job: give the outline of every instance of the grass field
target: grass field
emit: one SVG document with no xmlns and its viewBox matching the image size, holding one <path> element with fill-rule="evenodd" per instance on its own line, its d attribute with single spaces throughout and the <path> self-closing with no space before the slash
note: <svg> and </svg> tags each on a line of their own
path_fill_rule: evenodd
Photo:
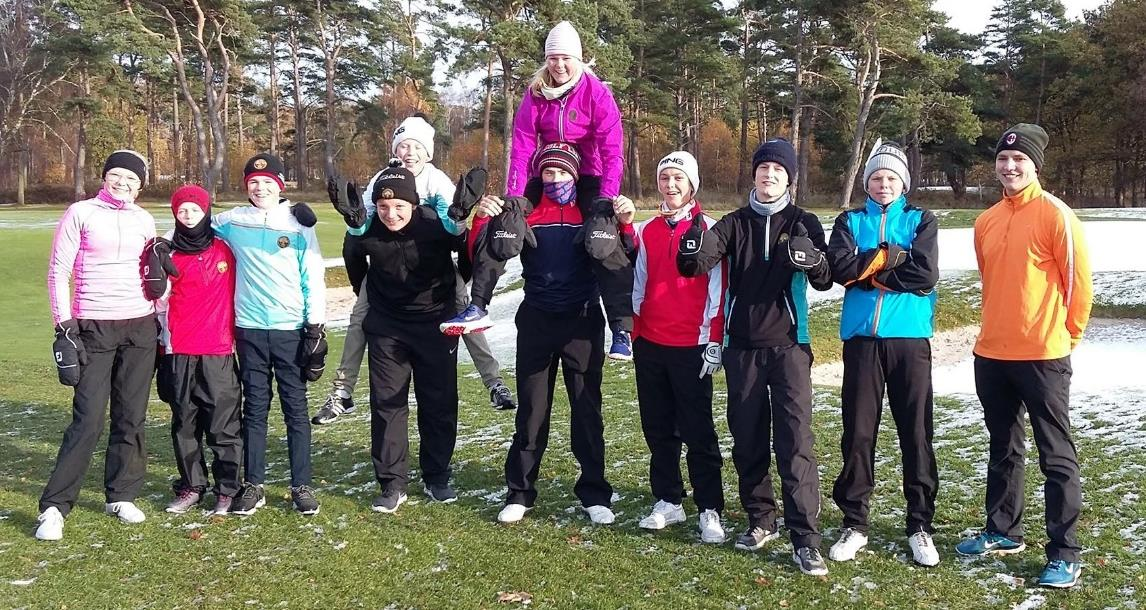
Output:
<svg viewBox="0 0 1146 610">
<path fill-rule="evenodd" d="M 487 608 L 528 606 L 543 608 L 1126 608 L 1146 608 L 1146 448 L 1127 441 L 1120 431 L 1078 438 L 1086 505 L 1079 530 L 1084 552 L 1083 586 L 1067 592 L 1037 590 L 1032 583 L 1043 563 L 1043 502 L 1035 452 L 1028 455 L 1028 552 L 1004 559 L 968 560 L 955 557 L 952 547 L 965 533 L 981 526 L 987 439 L 974 401 L 939 399 L 936 410 L 936 441 L 941 481 L 936 528 L 942 563 L 934 570 L 914 567 L 902 530 L 904 511 L 898 480 L 899 464 L 892 431 L 886 425 L 879 444 L 870 548 L 853 564 L 831 564 L 827 578 L 805 578 L 791 565 L 789 543 L 779 539 L 755 555 L 697 542 L 694 507 L 686 502 L 690 523 L 650 535 L 635 525 L 652 503 L 647 487 L 647 449 L 641 436 L 631 365 L 608 364 L 604 386 L 608 475 L 616 490 L 616 525 L 591 527 L 571 491 L 578 470 L 569 452 L 568 405 L 558 390 L 549 449 L 542 471 L 539 504 L 521 523 L 506 527 L 493 520 L 505 497 L 501 469 L 513 427 L 512 414 L 491 410 L 474 371 L 463 369 L 455 483 L 462 497 L 454 505 L 431 505 L 417 493 L 396 515 L 378 515 L 368 509 L 376 490 L 368 454 L 368 416 L 365 409 L 314 432 L 315 480 L 323 512 L 307 519 L 289 509 L 284 425 L 272 416 L 267 508 L 248 518 L 163 514 L 174 472 L 167 406 L 153 399 L 148 416 L 149 469 L 141 504 L 149 519 L 139 526 L 125 526 L 102 514 L 102 451 L 97 452 L 77 509 L 68 518 L 63 542 L 45 544 L 33 540 L 37 500 L 69 417 L 70 390 L 57 384 L 49 352 L 51 333 L 44 284 L 51 225 L 59 210 L 0 211 L 0 276 L 6 312 L 0 344 L 0 417 L 5 424 L 0 445 L 0 608 Z M 822 520 L 826 548 L 838 534 L 840 514 L 829 499 L 831 482 L 840 469 L 838 395 L 830 388 L 816 390 L 815 427 L 824 501 Z M 948 328 L 975 321 L 972 278 L 945 279 L 940 324 Z M 730 534 L 743 528 L 724 415 L 717 415 L 724 453 L 725 521 Z M 837 306 L 823 305 L 813 313 L 817 361 L 832 360 Z M 336 254 L 340 233 L 334 214 L 323 213 L 321 239 L 328 256 Z M 724 412 L 725 396 L 722 373 L 717 376 L 716 413 Z M 312 409 L 328 387 L 322 381 L 311 388 Z M 342 341 L 335 335 L 329 362 L 337 362 Z M 364 385 L 354 395 L 359 405 L 366 404 Z M 26 228 L 2 228 L 15 218 Z M 41 216 L 46 226 L 27 227 Z"/>
</svg>

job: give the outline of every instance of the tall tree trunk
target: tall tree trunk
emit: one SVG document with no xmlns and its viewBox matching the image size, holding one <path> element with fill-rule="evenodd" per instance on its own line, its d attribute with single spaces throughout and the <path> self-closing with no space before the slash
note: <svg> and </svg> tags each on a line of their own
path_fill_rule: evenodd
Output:
<svg viewBox="0 0 1146 610">
<path fill-rule="evenodd" d="M 78 201 L 85 198 L 86 194 L 85 184 L 87 143 L 86 124 L 88 120 L 88 109 L 84 107 L 78 111 L 78 122 L 76 136 L 76 146 L 74 151 L 72 172 L 73 176 L 73 190 L 74 200 Z M 91 93 L 90 80 L 85 70 L 81 77 L 84 98 L 90 98 Z"/>
<path fill-rule="evenodd" d="M 810 162 L 812 132 L 814 132 L 817 115 L 816 111 L 812 106 L 804 110 L 807 115 L 805 127 L 802 131 L 798 149 L 797 184 L 804 185 L 805 188 L 799 188 L 795 194 L 797 205 L 805 206 L 811 194 L 808 177 Z M 804 124 L 804 119 L 800 120 Z"/>
<path fill-rule="evenodd" d="M 498 53 L 502 69 L 502 93 L 504 105 L 504 117 L 503 130 L 504 154 L 505 182 L 508 187 L 508 177 L 511 160 L 514 110 L 511 98 L 512 91 L 511 82 L 513 71 L 512 63 L 507 53 L 499 49 Z"/>
<path fill-rule="evenodd" d="M 273 155 L 278 155 L 280 126 L 279 125 L 279 94 L 277 60 L 277 37 L 276 33 L 271 33 L 269 40 L 269 94 L 268 119 L 270 135 L 269 152 Z"/>
<path fill-rule="evenodd" d="M 222 147 L 223 162 L 219 169 L 219 188 L 220 192 L 229 192 L 231 187 L 229 180 L 229 168 L 226 162 L 227 147 Z M 230 123 L 230 95 L 225 92 L 223 102 L 224 143 L 228 139 Z M 216 153 L 219 149 L 219 144 L 216 142 Z"/>
<path fill-rule="evenodd" d="M 334 163 L 336 142 L 336 110 L 335 73 L 335 58 L 329 53 L 324 53 L 325 87 L 325 124 L 324 167 L 326 176 L 335 176 L 335 167 Z"/>
<path fill-rule="evenodd" d="M 881 73 L 881 48 L 878 38 L 874 32 L 870 30 L 865 36 L 865 58 L 861 63 L 860 73 L 857 77 L 857 86 L 861 87 L 860 105 L 858 110 L 854 137 L 839 196 L 837 202 L 837 209 L 848 209 L 860 163 L 862 150 L 864 144 L 866 124 L 878 89 Z"/>
<path fill-rule="evenodd" d="M 302 100 L 301 61 L 300 52 L 300 43 L 296 32 L 292 30 L 289 35 L 289 44 L 291 59 L 294 114 L 296 160 L 296 183 L 299 190 L 304 189 L 307 185 L 307 149 L 306 126 L 306 112 Z"/>
<path fill-rule="evenodd" d="M 176 180 L 185 182 L 189 180 L 186 171 L 186 166 L 184 153 L 184 133 L 179 110 L 180 106 L 178 93 L 173 90 L 172 101 L 172 132 L 173 136 L 172 149 L 173 175 Z"/>
<path fill-rule="evenodd" d="M 494 62 L 494 57 L 492 53 L 488 56 L 487 67 L 487 76 L 485 85 L 486 87 L 483 114 L 483 133 L 482 156 L 482 167 L 489 169 L 489 151 L 491 136 L 490 130 L 491 122 L 492 96 L 492 85 Z"/>
<path fill-rule="evenodd" d="M 237 111 L 237 135 L 236 150 L 240 159 L 245 158 L 245 143 L 244 124 L 242 87 L 242 76 L 240 71 L 238 88 L 239 94 L 235 96 Z"/>
<path fill-rule="evenodd" d="M 26 201 L 25 195 L 26 191 L 27 183 L 29 159 L 29 151 L 27 146 L 22 140 L 17 146 L 17 156 L 18 160 L 17 175 L 17 200 L 16 205 L 20 207 L 24 206 Z"/>
<path fill-rule="evenodd" d="M 796 40 L 794 58 L 794 71 L 793 102 L 790 138 L 793 146 L 799 147 L 801 143 L 801 123 L 803 112 L 803 78 L 804 74 L 803 61 L 803 49 L 805 37 L 804 28 L 803 11 L 802 7 L 797 9 L 796 16 Z M 790 176 L 792 193 L 799 199 L 800 182 L 799 178 L 800 172 L 795 176 Z"/>
</svg>

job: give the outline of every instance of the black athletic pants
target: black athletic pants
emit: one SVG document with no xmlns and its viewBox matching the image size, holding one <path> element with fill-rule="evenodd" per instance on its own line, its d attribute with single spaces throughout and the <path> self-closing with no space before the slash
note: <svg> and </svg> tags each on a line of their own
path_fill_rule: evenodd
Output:
<svg viewBox="0 0 1146 610">
<path fill-rule="evenodd" d="M 65 517 L 76 502 L 94 451 L 104 426 L 105 411 L 110 413 L 110 428 L 105 460 L 104 486 L 106 502 L 134 501 L 144 484 L 146 461 L 144 438 L 145 418 L 155 364 L 157 329 L 154 314 L 127 320 L 78 320 L 80 338 L 88 355 L 88 363 L 82 367 L 79 384 L 74 388 L 71 422 L 65 431 L 52 473 L 39 500 L 39 511 L 55 506 Z"/>
<path fill-rule="evenodd" d="M 516 314 L 517 338 L 516 370 L 519 403 L 515 423 L 515 433 L 506 459 L 505 473 L 508 490 L 506 502 L 533 506 L 537 495 L 535 485 L 548 440 L 555 385 L 560 364 L 571 409 L 571 447 L 582 470 L 573 490 L 584 506 L 611 506 L 612 488 L 605 478 L 605 451 L 603 431 L 601 385 L 604 356 L 603 336 L 604 322 L 599 303 L 595 301 L 578 310 L 560 313 L 542 311 L 523 301 Z"/>
<path fill-rule="evenodd" d="M 819 547 L 821 540 L 818 525 L 820 506 L 819 478 L 812 429 L 811 349 L 807 344 L 753 349 L 725 348 L 723 355 L 728 391 L 728 423 L 734 442 L 732 453 L 739 480 L 739 494 L 750 524 L 775 530 L 777 507 L 770 474 L 770 450 L 774 449 L 781 482 L 785 524 L 795 547 Z"/>
<path fill-rule="evenodd" d="M 664 346 L 639 337 L 633 345 L 637 392 L 643 433 L 650 452 L 650 481 L 652 494 L 656 499 L 676 504 L 681 504 L 684 492 L 680 463 L 682 444 L 688 447 L 686 458 L 690 481 L 694 490 L 693 498 L 699 510 L 723 511 L 724 499 L 721 478 L 722 459 L 713 420 L 712 405 L 712 378 L 709 374 L 699 378 L 705 346 L 679 347 Z"/>
<path fill-rule="evenodd" d="M 1047 559 L 1077 562 L 1081 552 L 1076 533 L 1082 502 L 1079 468 L 1076 449 L 1071 437 L 1069 417 L 1069 388 L 1072 371 L 1069 356 L 1060 359 L 1037 361 L 1005 361 L 986 358 L 976 355 L 974 363 L 977 394 L 983 407 L 984 418 L 990 441 L 986 496 L 986 530 L 1004 535 L 1016 541 L 1023 541 L 1022 519 L 1025 501 L 1025 441 L 1024 410 L 1029 416 L 1039 457 L 1039 466 L 1046 479 L 1044 490 L 1047 532 L 1049 540 L 1046 549 Z"/>
<path fill-rule="evenodd" d="M 450 464 L 456 443 L 458 415 L 457 355 L 458 337 L 444 336 L 436 323 L 402 322 L 386 319 L 386 332 L 382 334 L 367 334 L 369 362 L 371 418 L 371 455 L 376 478 L 383 491 L 405 491 L 408 485 L 409 417 L 408 395 L 412 377 L 417 408 L 417 420 L 419 435 L 419 462 L 423 481 L 428 484 L 447 484 L 451 476 Z"/>
<path fill-rule="evenodd" d="M 843 347 L 844 370 L 841 397 L 843 432 L 841 442 L 843 467 L 834 484 L 833 498 L 843 513 L 843 526 L 866 533 L 868 529 L 869 499 L 875 484 L 874 462 L 877 436 L 881 418 L 885 387 L 898 438 L 903 467 L 902 487 L 907 507 L 905 532 L 909 536 L 920 531 L 931 533 L 938 485 L 937 465 L 933 448 L 933 403 L 930 341 L 925 338 L 884 338 L 857 337 L 845 341 Z"/>
<path fill-rule="evenodd" d="M 253 484 L 264 484 L 266 468 L 267 425 L 272 394 L 272 376 L 277 381 L 280 404 L 286 428 L 292 488 L 311 484 L 312 475 L 311 452 L 311 430 L 303 369 L 299 363 L 302 340 L 302 330 L 272 330 L 236 328 L 236 341 L 243 395 L 242 420 L 242 437 L 244 449 L 245 480 Z"/>
<path fill-rule="evenodd" d="M 203 441 L 213 454 L 211 469 L 215 484 L 214 493 L 234 497 L 240 489 L 242 454 L 241 421 L 240 416 L 241 394 L 236 362 L 233 355 L 201 355 L 165 355 L 160 366 L 167 367 L 172 383 L 172 420 L 171 431 L 176 463 L 180 476 L 179 486 L 204 491 L 209 483 Z"/>
</svg>

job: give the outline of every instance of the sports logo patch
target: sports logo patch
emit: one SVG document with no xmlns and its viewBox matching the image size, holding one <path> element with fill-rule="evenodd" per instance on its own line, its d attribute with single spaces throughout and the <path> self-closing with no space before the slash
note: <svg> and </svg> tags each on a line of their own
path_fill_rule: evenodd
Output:
<svg viewBox="0 0 1146 610">
<path fill-rule="evenodd" d="M 605 231 L 596 230 L 592 232 L 590 239 L 605 239 L 612 240 L 617 237 Z"/>
<path fill-rule="evenodd" d="M 1018 133 L 1009 133 L 1004 140 L 1006 145 L 1013 145 L 1017 141 L 1018 137 Z"/>
<path fill-rule="evenodd" d="M 226 273 L 229 268 L 228 262 L 224 261 L 220 261 L 216 266 L 218 273 L 222 274 Z"/>
<path fill-rule="evenodd" d="M 252 165 L 257 170 L 262 170 L 264 169 L 269 165 L 265 159 L 259 158 L 254 161 Z"/>
<path fill-rule="evenodd" d="M 514 239 L 518 236 L 516 233 L 512 233 L 504 230 L 497 230 L 494 235 L 494 239 Z"/>
<path fill-rule="evenodd" d="M 380 199 L 393 199 L 395 194 L 393 190 L 389 188 L 383 188 L 380 193 Z"/>
<path fill-rule="evenodd" d="M 280 236 L 277 241 L 278 246 L 283 249 L 287 248 L 290 244 L 290 239 L 286 236 Z"/>
</svg>

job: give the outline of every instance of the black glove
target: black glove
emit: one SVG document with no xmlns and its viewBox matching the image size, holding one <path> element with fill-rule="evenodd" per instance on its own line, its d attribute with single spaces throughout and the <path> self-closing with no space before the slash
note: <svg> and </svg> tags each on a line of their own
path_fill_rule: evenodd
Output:
<svg viewBox="0 0 1146 610">
<path fill-rule="evenodd" d="M 307 203 L 299 202 L 292 205 L 290 208 L 291 213 L 300 224 L 305 227 L 314 227 L 317 222 L 317 216 Z"/>
<path fill-rule="evenodd" d="M 887 250 L 887 261 L 883 269 L 884 271 L 888 271 L 904 263 L 908 257 L 908 252 L 901 247 L 895 244 L 886 242 L 880 245 Z"/>
<path fill-rule="evenodd" d="M 679 256 L 688 257 L 693 257 L 699 254 L 702 244 L 705 231 L 705 223 L 701 214 L 696 214 L 690 226 L 682 236 L 679 245 L 678 252 Z"/>
<path fill-rule="evenodd" d="M 488 178 L 488 171 L 481 167 L 474 167 L 464 174 L 459 176 L 452 202 L 447 211 L 448 217 L 456 222 L 464 221 L 471 214 L 472 210 L 486 193 Z"/>
<path fill-rule="evenodd" d="M 596 198 L 592 203 L 590 216 L 585 225 L 585 248 L 592 258 L 598 261 L 603 261 L 609 258 L 620 245 L 620 237 L 616 217 L 613 210 L 611 198 Z"/>
<path fill-rule="evenodd" d="M 532 204 L 523 197 L 508 197 L 503 200 L 503 212 L 491 218 L 485 228 L 489 243 L 489 252 L 494 259 L 500 261 L 507 261 L 519 255 L 526 244 L 535 249 L 537 245 L 535 236 L 526 221 L 526 217 L 532 210 Z"/>
<path fill-rule="evenodd" d="M 82 369 L 88 362 L 87 353 L 81 340 L 77 321 L 73 318 L 61 322 L 55 326 L 55 339 L 53 343 L 53 351 L 60 383 L 67 386 L 77 386 L 80 380 Z"/>
<path fill-rule="evenodd" d="M 327 190 L 330 200 L 334 207 L 343 217 L 347 225 L 352 228 L 359 228 L 365 224 L 367 217 L 367 210 L 362 201 L 361 194 L 355 181 L 346 181 L 340 178 L 330 177 L 327 182 Z"/>
<path fill-rule="evenodd" d="M 325 366 L 325 359 L 328 352 L 325 329 L 323 324 L 306 324 L 303 330 L 303 344 L 302 365 L 304 369 L 304 374 L 308 382 L 316 381 L 322 376 Z"/>
<path fill-rule="evenodd" d="M 164 349 L 162 345 L 158 345 L 156 353 L 156 389 L 158 398 L 162 401 L 168 404 L 173 404 L 175 397 L 175 378 L 173 368 L 173 356 L 164 354 Z"/>
<path fill-rule="evenodd" d="M 145 249 L 142 256 L 142 272 L 146 296 L 151 300 L 161 299 L 167 289 L 168 276 L 179 277 L 179 272 L 172 259 L 171 255 L 172 249 L 171 242 L 163 238 L 156 237 Z"/>
<path fill-rule="evenodd" d="M 797 271 L 809 271 L 815 268 L 825 260 L 823 253 L 816 248 L 808 236 L 807 230 L 802 223 L 798 222 L 793 226 L 787 241 L 788 251 L 788 264 Z"/>
</svg>

